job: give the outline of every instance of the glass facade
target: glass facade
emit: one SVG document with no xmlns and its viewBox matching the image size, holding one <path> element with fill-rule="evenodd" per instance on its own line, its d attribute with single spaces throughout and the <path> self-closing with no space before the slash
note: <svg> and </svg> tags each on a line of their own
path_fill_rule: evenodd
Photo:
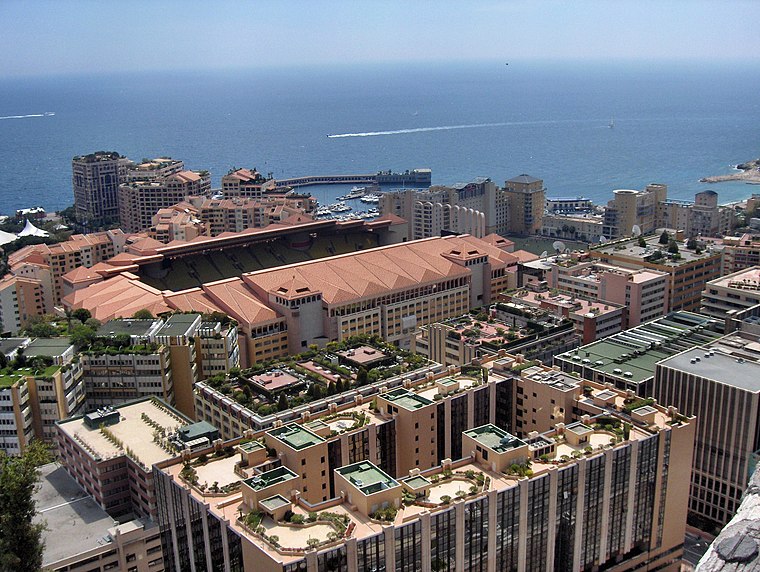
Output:
<svg viewBox="0 0 760 572">
<path fill-rule="evenodd" d="M 378 466 L 390 476 L 396 476 L 396 434 L 395 419 L 382 424 L 377 427 L 377 448 L 379 460 Z"/>
<path fill-rule="evenodd" d="M 470 502 L 465 505 L 465 522 L 464 569 L 471 572 L 483 572 L 487 571 L 488 555 L 488 499 L 485 498 Z"/>
<path fill-rule="evenodd" d="M 636 478 L 636 490 L 633 521 L 633 543 L 642 549 L 646 549 L 651 537 L 655 492 L 656 488 L 657 468 L 658 440 L 657 436 L 652 436 L 640 442 L 638 457 L 638 468 Z"/>
<path fill-rule="evenodd" d="M 497 498 L 496 545 L 496 555 L 497 569 L 506 572 L 516 572 L 518 567 L 519 524 L 520 508 L 520 487 L 515 487 L 499 492 Z"/>
<path fill-rule="evenodd" d="M 490 388 L 487 386 L 479 389 L 474 392 L 474 427 L 478 427 L 486 424 L 490 422 Z"/>
<path fill-rule="evenodd" d="M 333 550 L 318 554 L 317 557 L 317 568 L 318 572 L 348 572 L 347 555 L 347 551 L 345 546 L 341 546 Z"/>
<path fill-rule="evenodd" d="M 448 510 L 431 516 L 431 568 L 432 572 L 453 572 L 456 568 L 456 512 L 453 508 Z"/>
<path fill-rule="evenodd" d="M 574 552 L 574 541 L 576 526 L 576 513 L 578 489 L 578 466 L 574 465 L 558 472 L 558 477 L 555 539 L 554 568 L 555 572 L 572 572 Z"/>
<path fill-rule="evenodd" d="M 512 419 L 513 399 L 512 394 L 514 381 L 511 378 L 505 381 L 497 383 L 495 392 L 496 396 L 495 419 L 494 424 L 500 428 L 514 433 L 514 427 L 512 427 Z"/>
<path fill-rule="evenodd" d="M 385 563 L 385 538 L 384 533 L 357 541 L 357 568 L 358 572 L 385 572 L 386 568 Z"/>
<path fill-rule="evenodd" d="M 462 458 L 462 432 L 468 429 L 467 422 L 467 395 L 463 395 L 451 399 L 451 429 L 450 433 L 451 439 L 451 460 L 457 460 Z"/>
<path fill-rule="evenodd" d="M 528 490 L 528 517 L 526 547 L 526 557 L 530 572 L 543 572 L 547 566 L 547 555 L 550 490 L 550 480 L 548 475 L 529 481 Z"/>
<path fill-rule="evenodd" d="M 610 488 L 608 530 L 607 549 L 611 558 L 624 552 L 625 540 L 625 527 L 628 510 L 628 496 L 629 492 L 631 451 L 629 447 L 623 447 L 613 452 Z"/>
<path fill-rule="evenodd" d="M 601 455 L 589 459 L 586 465 L 586 474 L 584 499 L 583 532 L 581 560 L 581 569 L 590 569 L 600 557 L 600 545 L 603 504 L 605 457 Z"/>
<path fill-rule="evenodd" d="M 421 569 L 421 524 L 419 520 L 410 524 L 396 528 L 394 532 L 395 540 L 395 544 L 396 572 L 416 572 Z"/>
</svg>

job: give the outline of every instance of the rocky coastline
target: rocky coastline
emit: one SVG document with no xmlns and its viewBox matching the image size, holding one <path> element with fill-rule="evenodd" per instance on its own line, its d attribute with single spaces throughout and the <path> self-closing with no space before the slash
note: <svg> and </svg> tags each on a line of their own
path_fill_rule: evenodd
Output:
<svg viewBox="0 0 760 572">
<path fill-rule="evenodd" d="M 749 184 L 760 184 L 760 158 L 736 165 L 736 167 L 740 172 L 724 175 L 707 177 L 700 179 L 700 182 L 709 183 L 716 183 L 730 181 L 743 181 Z"/>
</svg>

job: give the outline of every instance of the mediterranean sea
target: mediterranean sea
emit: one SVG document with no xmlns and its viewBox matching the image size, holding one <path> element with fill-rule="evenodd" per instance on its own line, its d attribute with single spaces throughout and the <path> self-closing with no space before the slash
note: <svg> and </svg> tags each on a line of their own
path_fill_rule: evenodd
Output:
<svg viewBox="0 0 760 572">
<path fill-rule="evenodd" d="M 740 182 L 707 185 L 699 182 L 700 177 L 729 173 L 734 165 L 760 156 L 760 64 L 572 64 L 504 61 L 472 64 L 413 64 L 194 72 L 184 71 L 36 78 L 5 78 L 0 84 L 0 213 L 38 204 L 52 211 L 72 204 L 71 157 L 99 150 L 115 150 L 133 159 L 165 155 L 184 160 L 187 168 L 211 170 L 214 184 L 232 167 L 252 167 L 280 178 L 304 175 L 432 168 L 434 185 L 464 182 L 480 175 L 499 183 L 524 172 L 544 179 L 549 196 L 586 196 L 604 204 L 615 188 L 641 188 L 649 182 L 668 183 L 670 198 L 692 199 L 695 192 L 708 188 L 718 191 L 722 203 L 741 199 L 760 189 Z M 323 202 L 339 194 L 336 189 L 309 188 Z"/>
</svg>

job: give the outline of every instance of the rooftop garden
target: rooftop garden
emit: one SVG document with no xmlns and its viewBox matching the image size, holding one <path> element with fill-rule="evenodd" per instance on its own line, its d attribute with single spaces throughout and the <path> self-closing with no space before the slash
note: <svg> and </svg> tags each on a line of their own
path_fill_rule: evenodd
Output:
<svg viewBox="0 0 760 572">
<path fill-rule="evenodd" d="M 29 357 L 24 354 L 24 348 L 19 348 L 16 353 L 16 357 L 12 360 L 8 360 L 6 356 L 0 353 L 0 388 L 6 388 L 11 386 L 22 378 L 22 376 L 31 376 L 40 379 L 50 379 L 55 372 L 59 370 L 59 366 L 53 365 L 53 358 L 46 356 L 41 356 Z"/>
<path fill-rule="evenodd" d="M 277 521 L 270 516 L 257 510 L 252 510 L 238 518 L 238 523 L 250 533 L 262 539 L 271 547 L 282 553 L 297 554 L 336 543 L 351 535 L 354 526 L 348 515 L 326 511 L 320 512 L 309 512 L 305 514 L 288 510 L 282 519 Z"/>
<path fill-rule="evenodd" d="M 243 370 L 233 369 L 227 375 L 221 374 L 208 378 L 206 382 L 209 386 L 234 399 L 239 403 L 259 415 L 264 416 L 306 403 L 418 369 L 430 363 L 426 358 L 386 343 L 378 336 L 352 336 L 342 342 L 331 342 L 322 350 L 313 345 L 306 352 L 281 359 L 263 361 Z M 352 364 L 338 353 L 367 345 L 388 355 L 388 364 L 369 368 Z M 262 391 L 260 387 L 253 383 L 252 378 L 277 371 L 282 371 L 295 377 L 297 381 L 271 391 Z"/>
</svg>

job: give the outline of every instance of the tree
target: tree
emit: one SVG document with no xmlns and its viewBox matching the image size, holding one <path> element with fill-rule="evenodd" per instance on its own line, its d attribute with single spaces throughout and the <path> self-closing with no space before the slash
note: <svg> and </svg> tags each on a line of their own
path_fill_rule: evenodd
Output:
<svg viewBox="0 0 760 572">
<path fill-rule="evenodd" d="M 697 243 L 696 238 L 692 237 L 688 239 L 687 243 L 686 248 L 690 250 L 695 250 L 697 247 Z"/>
<path fill-rule="evenodd" d="M 134 313 L 133 318 L 136 319 L 150 319 L 154 318 L 154 317 L 150 311 L 146 309 L 141 309 Z"/>
<path fill-rule="evenodd" d="M 0 451 L 0 570 L 13 570 L 19 572 L 36 572 L 42 569 L 42 563 L 44 544 L 42 533 L 46 528 L 44 523 L 33 523 L 36 512 L 36 503 L 33 497 L 40 475 L 38 467 L 50 460 L 47 447 L 39 441 L 33 441 L 21 456 L 9 456 Z"/>
<path fill-rule="evenodd" d="M 31 337 L 48 338 L 55 336 L 57 334 L 57 330 L 50 321 L 49 316 L 35 316 L 30 317 L 27 322 L 25 328 L 26 333 Z"/>
<path fill-rule="evenodd" d="M 284 393 L 280 393 L 277 406 L 278 411 L 282 412 L 288 409 L 289 405 L 287 397 Z"/>
<path fill-rule="evenodd" d="M 356 382 L 356 386 L 365 386 L 368 382 L 368 373 L 366 367 L 360 367 L 357 373 Z"/>
<path fill-rule="evenodd" d="M 638 246 L 644 248 L 647 246 L 646 240 L 645 240 L 643 236 L 639 236 L 638 241 Z"/>
<path fill-rule="evenodd" d="M 0 351 L 0 369 L 4 368 L 8 365 L 8 361 L 7 357 L 4 353 Z"/>
<path fill-rule="evenodd" d="M 92 316 L 91 312 L 85 308 L 79 308 L 71 311 L 71 317 L 78 320 L 84 324 L 87 320 L 91 318 Z"/>
<path fill-rule="evenodd" d="M 670 236 L 666 230 L 663 230 L 663 232 L 660 237 L 659 242 L 659 244 L 666 245 L 668 244 L 670 240 Z"/>
<path fill-rule="evenodd" d="M 96 331 L 87 326 L 82 324 L 80 324 L 73 327 L 70 331 L 70 342 L 78 348 L 85 348 L 91 346 L 96 337 Z"/>
<path fill-rule="evenodd" d="M 679 252 L 679 248 L 677 242 L 674 240 L 670 240 L 667 251 L 671 254 L 676 254 Z"/>
</svg>

